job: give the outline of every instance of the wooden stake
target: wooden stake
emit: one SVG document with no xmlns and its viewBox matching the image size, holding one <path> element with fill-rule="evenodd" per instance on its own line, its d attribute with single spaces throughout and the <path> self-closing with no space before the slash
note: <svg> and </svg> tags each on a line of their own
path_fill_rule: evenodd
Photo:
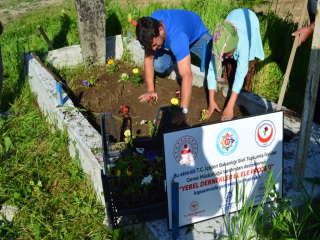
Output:
<svg viewBox="0 0 320 240">
<path fill-rule="evenodd" d="M 52 50 L 54 50 L 54 48 L 47 36 L 46 34 L 43 30 L 40 25 L 37 25 L 37 27 L 41 34 L 44 38 L 51 49 Z"/>
<path fill-rule="evenodd" d="M 282 105 L 285 93 L 289 78 L 293 62 L 297 47 L 298 41 L 300 36 L 298 35 L 296 36 L 295 37 L 294 43 L 293 45 L 290 56 L 285 75 L 284 81 L 283 82 L 282 87 L 278 101 L 277 108 L 277 110 L 281 110 Z M 302 26 L 304 19 L 308 0 L 305 0 L 302 9 L 303 9 L 301 17 L 299 23 L 298 28 L 299 30 Z"/>
</svg>

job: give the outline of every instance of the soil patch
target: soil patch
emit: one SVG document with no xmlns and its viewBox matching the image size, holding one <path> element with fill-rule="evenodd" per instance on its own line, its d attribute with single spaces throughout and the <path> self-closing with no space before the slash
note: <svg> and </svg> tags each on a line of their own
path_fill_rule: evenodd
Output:
<svg viewBox="0 0 320 240">
<path fill-rule="evenodd" d="M 108 112 L 112 113 L 119 138 L 124 138 L 123 133 L 126 129 L 130 129 L 135 138 L 144 138 L 149 137 L 152 132 L 152 124 L 156 118 L 159 107 L 171 107 L 171 99 L 177 97 L 176 92 L 180 90 L 180 86 L 177 81 L 166 78 L 156 78 L 156 90 L 159 98 L 156 103 L 146 102 L 148 103 L 140 103 L 138 97 L 146 91 L 146 84 L 144 81 L 144 70 L 138 69 L 142 77 L 142 81 L 137 87 L 132 81 L 122 82 L 118 82 L 122 73 L 127 73 L 130 77 L 133 75 L 132 70 L 138 66 L 127 63 L 118 62 L 119 71 L 110 75 L 107 72 L 108 65 L 102 68 L 100 67 L 95 68 L 92 72 L 76 77 L 71 80 L 66 79 L 73 92 L 69 95 L 76 106 L 85 109 L 85 114 L 92 125 L 100 132 L 100 114 Z M 221 113 L 215 111 L 210 118 L 206 120 L 200 121 L 201 111 L 207 108 L 207 92 L 205 87 L 199 87 L 193 86 L 192 91 L 192 96 L 188 110 L 186 121 L 179 125 L 171 125 L 171 129 L 175 129 L 216 122 L 220 121 Z M 221 91 L 218 91 L 215 98 L 218 105 L 223 109 L 227 102 Z M 249 114 L 242 108 L 235 106 L 234 111 L 235 119 Z M 95 79 L 95 84 L 90 87 L 83 85 L 83 80 Z M 128 109 L 127 114 L 124 114 L 124 107 Z"/>
</svg>

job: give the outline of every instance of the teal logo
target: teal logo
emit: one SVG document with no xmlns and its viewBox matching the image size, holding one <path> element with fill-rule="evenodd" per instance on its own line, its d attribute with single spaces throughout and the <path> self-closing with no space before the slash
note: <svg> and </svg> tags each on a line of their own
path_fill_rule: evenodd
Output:
<svg viewBox="0 0 320 240">
<path fill-rule="evenodd" d="M 219 134 L 216 140 L 216 146 L 218 150 L 221 155 L 227 156 L 231 154 L 236 150 L 238 143 L 238 135 L 237 133 L 234 129 L 230 128 L 224 128 Z"/>
</svg>

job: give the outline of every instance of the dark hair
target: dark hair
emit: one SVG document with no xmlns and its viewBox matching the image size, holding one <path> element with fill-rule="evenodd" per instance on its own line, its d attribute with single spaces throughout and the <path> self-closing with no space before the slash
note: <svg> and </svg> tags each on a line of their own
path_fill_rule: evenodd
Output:
<svg viewBox="0 0 320 240">
<path fill-rule="evenodd" d="M 136 35 L 138 40 L 145 50 L 146 49 L 150 51 L 153 38 L 158 37 L 159 35 L 159 27 L 161 26 L 159 21 L 153 18 L 149 17 L 143 17 L 139 19 L 139 20 L 136 27 Z"/>
</svg>

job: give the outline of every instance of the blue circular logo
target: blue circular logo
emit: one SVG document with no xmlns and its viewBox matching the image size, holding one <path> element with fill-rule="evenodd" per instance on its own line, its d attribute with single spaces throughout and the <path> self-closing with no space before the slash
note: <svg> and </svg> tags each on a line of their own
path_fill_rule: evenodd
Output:
<svg viewBox="0 0 320 240">
<path fill-rule="evenodd" d="M 234 129 L 230 128 L 224 128 L 219 134 L 216 141 L 216 146 L 220 154 L 227 156 L 231 154 L 236 150 L 238 143 L 238 135 L 236 131 Z"/>
</svg>

